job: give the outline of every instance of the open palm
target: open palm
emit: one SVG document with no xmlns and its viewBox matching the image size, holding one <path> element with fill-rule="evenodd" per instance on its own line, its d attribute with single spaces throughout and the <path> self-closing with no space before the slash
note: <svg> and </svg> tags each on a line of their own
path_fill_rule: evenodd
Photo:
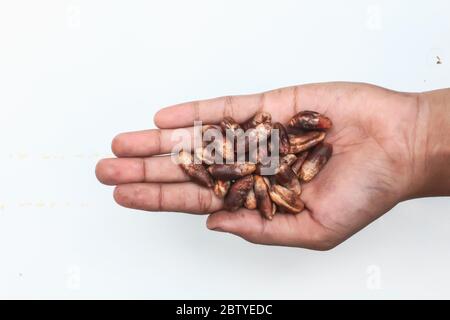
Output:
<svg viewBox="0 0 450 320">
<path fill-rule="evenodd" d="M 113 152 L 118 158 L 101 160 L 97 166 L 96 173 L 99 180 L 107 185 L 117 185 L 114 194 L 115 201 L 126 207 L 151 211 L 176 211 L 200 214 L 210 214 L 207 221 L 208 228 L 233 233 L 255 243 L 292 246 L 323 250 L 332 248 L 386 212 L 407 196 L 411 184 L 415 127 L 418 110 L 416 95 L 396 92 L 365 84 L 345 83 L 325 83 L 304 85 L 280 89 L 259 94 L 240 96 L 230 96 L 181 104 L 163 109 L 156 114 L 155 123 L 160 129 L 123 133 L 114 138 L 112 145 Z M 272 221 L 263 220 L 258 211 L 243 209 L 234 212 L 223 211 L 223 201 L 215 196 L 212 191 L 194 184 L 172 160 L 168 154 L 177 141 L 172 139 L 175 128 L 187 128 L 188 135 L 195 120 L 201 120 L 205 124 L 217 124 L 225 116 L 231 116 L 239 122 L 243 122 L 259 111 L 266 111 L 272 114 L 273 120 L 286 124 L 291 117 L 301 110 L 313 110 L 324 114 L 333 120 L 333 127 L 328 133 L 326 140 L 333 144 L 333 155 L 319 175 L 312 181 L 303 185 L 302 197 L 307 208 L 297 215 L 277 214 Z"/>
</svg>

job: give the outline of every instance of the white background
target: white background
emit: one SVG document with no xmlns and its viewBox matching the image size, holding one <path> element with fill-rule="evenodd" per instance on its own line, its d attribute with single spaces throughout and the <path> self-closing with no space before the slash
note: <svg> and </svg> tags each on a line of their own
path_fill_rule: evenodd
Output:
<svg viewBox="0 0 450 320">
<path fill-rule="evenodd" d="M 206 217 L 171 213 L 148 213 L 121 208 L 112 201 L 112 188 L 97 183 L 94 173 L 96 161 L 110 154 L 110 140 L 119 132 L 153 127 L 153 115 L 160 107 L 184 101 L 224 95 L 256 92 L 299 83 L 340 80 L 369 82 L 399 90 L 418 91 L 450 86 L 450 1 L 166 1 L 48 1 L 0 0 L 0 297 L 5 298 L 450 298 L 450 201 L 443 198 L 415 200 L 400 204 L 386 215 L 332 251 L 316 252 L 292 248 L 255 246 L 230 235 L 208 231 L 205 226 Z"/>
</svg>

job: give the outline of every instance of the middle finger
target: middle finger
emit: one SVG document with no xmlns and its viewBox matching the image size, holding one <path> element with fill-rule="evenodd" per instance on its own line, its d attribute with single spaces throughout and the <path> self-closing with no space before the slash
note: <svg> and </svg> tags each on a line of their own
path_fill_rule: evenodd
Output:
<svg viewBox="0 0 450 320">
<path fill-rule="evenodd" d="M 138 158 L 113 158 L 100 160 L 96 168 L 96 175 L 100 182 L 109 185 L 114 185 L 130 183 L 147 182 L 159 182 L 163 183 L 174 182 L 185 182 L 190 180 L 189 178 L 177 164 L 173 162 L 171 156 L 158 156 L 160 157 Z"/>
</svg>

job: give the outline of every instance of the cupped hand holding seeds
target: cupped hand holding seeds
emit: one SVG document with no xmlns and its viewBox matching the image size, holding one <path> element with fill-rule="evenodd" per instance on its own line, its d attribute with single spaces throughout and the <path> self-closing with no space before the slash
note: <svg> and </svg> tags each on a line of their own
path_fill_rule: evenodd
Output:
<svg viewBox="0 0 450 320">
<path fill-rule="evenodd" d="M 100 160 L 96 169 L 98 180 L 109 185 L 117 185 L 114 194 L 115 201 L 126 207 L 151 211 L 175 211 L 198 214 L 210 214 L 206 223 L 210 229 L 232 233 L 254 243 L 302 247 L 323 250 L 332 248 L 386 212 L 400 201 L 414 197 L 450 194 L 449 138 L 450 118 L 449 114 L 450 94 L 448 90 L 419 94 L 396 92 L 365 84 L 341 83 L 327 83 L 296 86 L 252 95 L 225 97 L 182 104 L 162 109 L 154 116 L 157 129 L 119 134 L 113 141 L 112 148 L 117 158 Z M 251 181 L 255 198 L 250 197 L 236 207 L 226 203 L 218 194 L 229 188 L 244 188 L 250 181 L 232 182 L 222 181 L 214 185 L 214 180 L 203 179 L 205 187 L 198 184 L 168 155 L 179 141 L 173 136 L 193 137 L 193 122 L 199 120 L 205 125 L 218 125 L 229 116 L 241 124 L 249 123 L 254 115 L 264 111 L 270 114 L 272 123 L 278 122 L 287 127 L 292 117 L 305 109 L 323 114 L 334 123 L 326 132 L 325 143 L 332 145 L 332 156 L 316 177 L 308 182 L 302 182 L 300 199 L 305 208 L 298 213 L 280 213 L 270 216 L 270 201 L 260 199 L 268 179 L 258 175 L 246 175 Z M 272 181 L 272 204 L 285 189 L 296 190 L 296 185 L 285 185 Z M 241 204 L 253 209 L 255 201 L 260 203 L 260 211 L 241 208 Z M 218 176 L 223 168 L 217 167 L 208 170 Z M 321 132 L 313 130 L 309 134 L 320 138 Z M 439 124 L 437 131 L 429 130 L 435 123 Z M 294 150 L 298 158 L 305 154 L 299 150 Z M 194 150 L 189 150 L 188 155 L 196 156 Z M 250 170 L 246 167 L 237 170 Z"/>
</svg>

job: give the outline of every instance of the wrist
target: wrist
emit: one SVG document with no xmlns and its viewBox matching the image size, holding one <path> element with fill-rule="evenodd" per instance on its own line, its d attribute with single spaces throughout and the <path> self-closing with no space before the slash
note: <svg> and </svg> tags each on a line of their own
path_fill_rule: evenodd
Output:
<svg viewBox="0 0 450 320">
<path fill-rule="evenodd" d="M 412 148 L 413 146 L 411 187 L 410 198 L 433 196 L 446 196 L 450 195 L 450 89 L 444 89 L 417 94 L 417 113 Z"/>
</svg>

